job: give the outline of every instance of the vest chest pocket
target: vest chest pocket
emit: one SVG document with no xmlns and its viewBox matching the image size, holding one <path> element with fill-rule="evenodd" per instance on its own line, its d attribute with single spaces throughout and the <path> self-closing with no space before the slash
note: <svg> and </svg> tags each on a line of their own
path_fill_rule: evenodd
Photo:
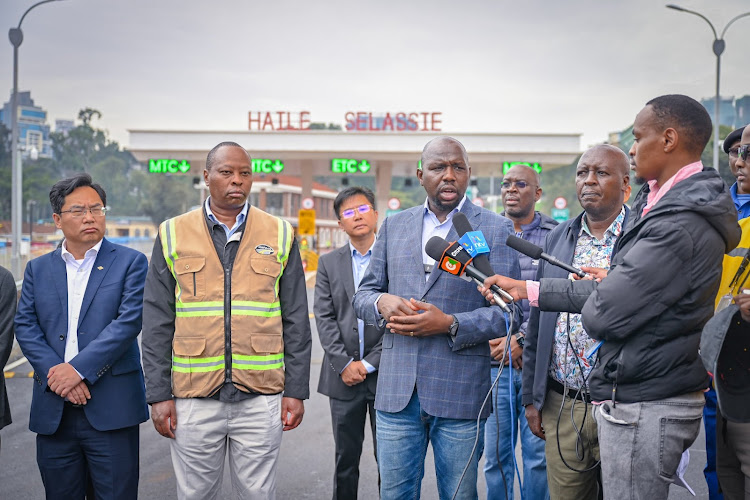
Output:
<svg viewBox="0 0 750 500">
<path fill-rule="evenodd" d="M 178 284 L 181 290 L 180 299 L 183 302 L 199 301 L 205 298 L 206 291 L 205 278 L 205 257 L 182 257 L 175 260 L 174 268 Z"/>
<path fill-rule="evenodd" d="M 254 283 L 252 286 L 252 293 L 254 300 L 266 302 L 274 302 L 276 299 L 275 287 L 277 279 L 281 273 L 281 265 L 275 258 L 268 258 L 254 257 L 250 259 L 250 266 L 255 276 L 253 276 Z"/>
</svg>

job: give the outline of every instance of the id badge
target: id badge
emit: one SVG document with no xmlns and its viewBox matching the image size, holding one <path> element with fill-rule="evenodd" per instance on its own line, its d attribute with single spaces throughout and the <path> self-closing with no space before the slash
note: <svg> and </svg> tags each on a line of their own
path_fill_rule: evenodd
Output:
<svg viewBox="0 0 750 500">
<path fill-rule="evenodd" d="M 720 299 L 715 312 L 717 313 L 722 310 L 729 306 L 731 304 L 733 296 L 731 294 L 727 294 L 723 296 Z"/>
</svg>

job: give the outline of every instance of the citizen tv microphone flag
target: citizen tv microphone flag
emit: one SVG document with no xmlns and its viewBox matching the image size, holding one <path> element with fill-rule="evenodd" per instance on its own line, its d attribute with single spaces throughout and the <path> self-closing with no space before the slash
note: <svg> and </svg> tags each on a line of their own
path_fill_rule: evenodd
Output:
<svg viewBox="0 0 750 500">
<path fill-rule="evenodd" d="M 448 273 L 457 276 L 461 276 L 464 272 L 467 265 L 471 262 L 472 258 L 463 248 L 458 242 L 449 243 L 442 238 L 436 236 L 427 241 L 425 248 L 426 253 L 432 258 L 436 260 L 436 264 L 439 268 Z"/>
<path fill-rule="evenodd" d="M 487 275 L 476 269 L 472 264 L 472 259 L 468 252 L 457 242 L 450 243 L 439 236 L 432 236 L 425 246 L 425 250 L 428 255 L 435 260 L 440 269 L 454 275 L 459 276 L 464 273 L 468 276 L 473 279 L 476 284 L 482 285 L 487 278 Z M 493 285 L 491 288 L 495 297 L 495 303 L 506 312 L 512 314 L 510 309 L 498 293 L 496 289 L 507 295 L 512 299 L 508 293 L 498 287 Z"/>
<path fill-rule="evenodd" d="M 458 235 L 462 238 L 458 241 L 461 242 L 467 235 L 471 242 L 477 242 L 476 246 L 485 248 L 483 251 L 478 251 L 472 255 L 473 259 L 473 266 L 486 277 L 481 280 L 483 281 L 487 276 L 491 276 L 496 274 L 492 268 L 488 256 L 490 249 L 481 231 L 474 231 L 465 214 L 458 212 L 452 218 L 454 227 Z M 513 297 L 508 293 L 496 285 L 492 285 L 491 289 L 497 294 L 509 301 L 513 301 Z"/>
</svg>

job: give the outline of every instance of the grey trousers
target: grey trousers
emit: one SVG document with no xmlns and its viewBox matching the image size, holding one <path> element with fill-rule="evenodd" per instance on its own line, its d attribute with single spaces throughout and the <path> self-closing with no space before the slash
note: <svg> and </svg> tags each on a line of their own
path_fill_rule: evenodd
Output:
<svg viewBox="0 0 750 500">
<path fill-rule="evenodd" d="M 667 399 L 637 403 L 619 403 L 614 406 L 611 401 L 602 402 L 595 411 L 598 428 L 604 495 L 607 500 L 643 500 L 666 499 L 683 452 L 691 446 L 699 433 L 705 399 L 702 390 Z"/>
<path fill-rule="evenodd" d="M 228 454 L 233 493 L 232 499 L 274 500 L 276 491 L 276 466 L 282 438 L 281 407 L 281 394 L 267 396 L 259 395 L 236 403 L 226 403 L 207 398 L 176 399 L 177 423 L 174 440 L 170 440 L 172 460 L 177 484 L 177 496 L 179 500 L 213 500 L 221 498 L 225 458 Z"/>
<path fill-rule="evenodd" d="M 716 434 L 717 452 L 717 474 L 725 500 L 737 500 L 750 499 L 750 423 L 738 423 L 726 421 L 722 417 L 719 409 L 717 407 L 717 430 Z"/>
</svg>

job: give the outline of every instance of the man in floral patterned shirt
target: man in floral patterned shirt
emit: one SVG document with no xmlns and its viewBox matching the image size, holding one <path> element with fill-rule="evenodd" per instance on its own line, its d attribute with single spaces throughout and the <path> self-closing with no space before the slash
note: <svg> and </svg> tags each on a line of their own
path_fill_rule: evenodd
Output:
<svg viewBox="0 0 750 500">
<path fill-rule="evenodd" d="M 541 312 L 532 306 L 523 356 L 523 403 L 530 429 L 546 441 L 547 474 L 551 499 L 596 499 L 600 490 L 598 461 L 599 457 L 597 431 L 587 386 L 589 373 L 596 360 L 596 341 L 588 337 L 582 326 L 580 314 L 548 312 Z M 545 243 L 545 252 L 577 267 L 609 268 L 615 244 L 630 213 L 624 202 L 629 183 L 629 160 L 623 151 L 613 146 L 601 145 L 590 149 L 580 158 L 576 171 L 577 198 L 584 211 L 578 217 L 562 223 L 550 232 Z M 568 277 L 568 272 L 541 261 L 537 277 Z"/>
</svg>

